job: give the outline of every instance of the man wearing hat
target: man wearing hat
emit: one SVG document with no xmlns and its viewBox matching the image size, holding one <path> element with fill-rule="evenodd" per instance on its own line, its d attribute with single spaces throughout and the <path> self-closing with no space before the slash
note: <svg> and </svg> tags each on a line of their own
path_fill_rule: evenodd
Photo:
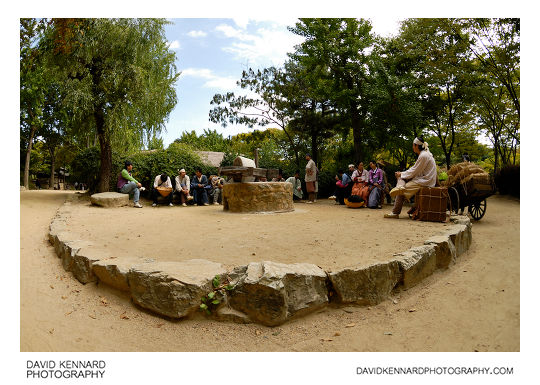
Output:
<svg viewBox="0 0 540 385">
<path fill-rule="evenodd" d="M 131 172 L 133 168 L 132 163 L 126 159 L 124 168 L 118 176 L 117 185 L 118 192 L 126 194 L 133 194 L 134 207 L 138 208 L 142 208 L 142 205 L 139 203 L 140 191 L 144 191 L 144 187 L 137 180 L 131 176 Z"/>
<path fill-rule="evenodd" d="M 175 189 L 176 193 L 180 196 L 181 206 L 187 206 L 186 202 L 193 199 L 190 194 L 190 178 L 186 173 L 185 169 L 181 168 L 183 169 L 178 170 L 178 176 L 175 177 Z"/>
<path fill-rule="evenodd" d="M 435 161 L 431 153 L 428 148 L 428 143 L 424 141 L 423 137 L 413 139 L 413 150 L 418 156 L 418 158 L 413 166 L 404 172 L 396 172 L 395 174 L 397 181 L 396 187 L 390 191 L 391 197 L 395 197 L 394 206 L 392 212 L 384 215 L 385 218 L 393 218 L 398 219 L 405 199 L 409 199 L 417 193 L 421 187 L 434 187 L 437 180 L 437 169 Z"/>
</svg>

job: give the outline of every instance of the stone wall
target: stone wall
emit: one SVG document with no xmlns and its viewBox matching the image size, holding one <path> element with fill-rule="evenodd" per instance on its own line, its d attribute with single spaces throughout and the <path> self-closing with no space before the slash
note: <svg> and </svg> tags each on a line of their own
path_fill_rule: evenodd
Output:
<svg viewBox="0 0 540 385">
<path fill-rule="evenodd" d="M 328 305 L 329 301 L 345 304 L 375 305 L 387 299 L 395 289 L 412 287 L 437 269 L 446 268 L 469 249 L 472 239 L 471 222 L 467 216 L 451 216 L 452 225 L 443 234 L 426 239 L 425 244 L 388 257 L 388 262 L 371 265 L 359 265 L 328 272 L 311 263 L 283 264 L 270 261 L 254 262 L 228 270 L 221 264 L 200 259 L 178 262 L 160 262 L 150 258 L 118 259 L 99 250 L 88 240 L 74 239 L 68 228 L 68 220 L 75 197 L 71 197 L 58 211 L 49 228 L 49 240 L 66 271 L 70 271 L 82 283 L 98 281 L 129 293 L 134 303 L 158 314 L 174 318 L 186 318 L 198 311 L 203 297 L 214 290 L 213 279 L 217 276 L 227 279 L 233 288 L 225 293 L 217 308 L 210 316 L 216 319 L 243 323 L 254 322 L 270 326 L 279 325 L 293 318 L 307 314 Z M 273 183 L 281 186 L 289 183 Z"/>
<path fill-rule="evenodd" d="M 284 182 L 250 182 L 248 183 L 228 183 L 223 186 L 223 207 L 225 211 L 246 213 L 269 212 L 285 212 L 294 211 L 293 198 L 293 188 L 292 184 Z"/>
</svg>

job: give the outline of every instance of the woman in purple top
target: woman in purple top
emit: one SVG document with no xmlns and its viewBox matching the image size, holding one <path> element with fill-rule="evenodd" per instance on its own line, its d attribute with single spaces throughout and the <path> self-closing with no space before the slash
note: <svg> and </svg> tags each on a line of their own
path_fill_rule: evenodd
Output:
<svg viewBox="0 0 540 385">
<path fill-rule="evenodd" d="M 375 161 L 370 161 L 369 182 L 370 186 L 370 190 L 367 207 L 370 208 L 383 208 L 380 204 L 384 186 L 383 173 Z"/>
</svg>

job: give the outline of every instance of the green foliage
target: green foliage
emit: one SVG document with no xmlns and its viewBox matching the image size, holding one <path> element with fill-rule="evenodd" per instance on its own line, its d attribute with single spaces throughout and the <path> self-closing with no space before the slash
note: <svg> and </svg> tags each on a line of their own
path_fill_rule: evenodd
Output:
<svg viewBox="0 0 540 385">
<path fill-rule="evenodd" d="M 164 31 L 165 19 L 53 19 L 50 27 L 40 43 L 40 48 L 47 60 L 47 65 L 56 82 L 62 85 L 63 103 L 71 113 L 71 126 L 74 130 L 73 135 L 84 135 L 89 129 L 96 134 L 100 143 L 100 191 L 107 191 L 112 168 L 112 151 L 124 152 L 142 148 L 145 137 L 153 137 L 161 131 L 167 118 L 177 101 L 174 84 L 179 75 L 175 67 L 175 53 L 169 50 Z"/>
<path fill-rule="evenodd" d="M 217 132 L 216 130 L 205 129 L 202 135 L 198 136 L 194 130 L 190 132 L 183 132 L 180 138 L 176 139 L 174 143 L 182 143 L 190 145 L 190 147 L 197 150 L 204 151 L 226 152 L 230 147 L 231 142 L 228 138 L 223 138 L 222 134 Z"/>
<path fill-rule="evenodd" d="M 229 282 L 228 276 L 223 281 L 221 275 L 216 275 L 212 281 L 212 285 L 213 289 L 208 294 L 201 298 L 201 303 L 199 309 L 209 315 L 218 308 L 221 303 L 225 297 L 227 291 L 233 290 L 234 288 Z"/>
<path fill-rule="evenodd" d="M 179 169 L 184 168 L 189 176 L 194 175 L 196 167 L 200 167 L 205 175 L 208 175 L 217 173 L 217 168 L 211 166 L 205 165 L 200 158 L 190 147 L 183 144 L 173 143 L 165 150 L 154 150 L 137 152 L 128 156 L 113 152 L 113 166 L 110 178 L 110 191 L 116 191 L 117 178 L 119 174 L 124 167 L 124 162 L 129 159 L 133 164 L 132 176 L 136 179 L 148 189 L 152 188 L 155 177 L 160 174 L 166 173 L 170 176 L 173 183 Z M 96 191 L 98 180 L 99 182 L 100 158 L 99 150 L 96 146 L 79 152 L 71 164 L 71 168 L 74 180 L 86 183 L 91 191 Z"/>
</svg>

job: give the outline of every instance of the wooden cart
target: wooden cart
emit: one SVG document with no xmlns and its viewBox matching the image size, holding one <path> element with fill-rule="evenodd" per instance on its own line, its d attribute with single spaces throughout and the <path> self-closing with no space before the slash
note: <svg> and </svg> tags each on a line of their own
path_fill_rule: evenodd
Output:
<svg viewBox="0 0 540 385">
<path fill-rule="evenodd" d="M 488 176 L 486 180 L 479 180 L 476 178 L 471 178 L 465 182 L 456 183 L 448 188 L 450 210 L 456 213 L 463 214 L 465 208 L 467 207 L 472 218 L 479 221 L 485 214 L 487 207 L 486 199 L 497 191 L 492 178 Z"/>
</svg>

